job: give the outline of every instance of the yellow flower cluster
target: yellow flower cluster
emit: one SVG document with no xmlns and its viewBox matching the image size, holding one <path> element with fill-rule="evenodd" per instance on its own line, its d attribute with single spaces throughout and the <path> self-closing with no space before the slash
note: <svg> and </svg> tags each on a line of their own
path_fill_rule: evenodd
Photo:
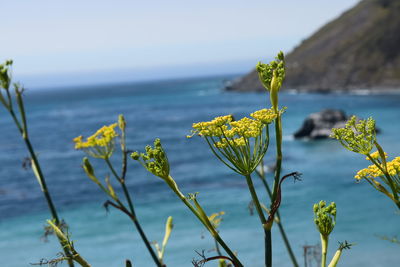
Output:
<svg viewBox="0 0 400 267">
<path fill-rule="evenodd" d="M 117 123 L 115 123 L 108 126 L 104 126 L 101 128 L 94 134 L 86 139 L 86 141 L 83 141 L 83 137 L 79 136 L 73 139 L 75 143 L 75 149 L 83 149 L 93 147 L 106 147 L 110 145 L 114 138 L 118 136 L 118 135 L 115 130 Z"/>
<path fill-rule="evenodd" d="M 250 114 L 250 116 L 257 120 L 258 120 L 265 124 L 270 124 L 278 115 L 271 109 L 263 109 L 254 112 Z"/>
<path fill-rule="evenodd" d="M 368 179 L 372 179 L 385 176 L 384 175 L 384 173 L 375 165 L 371 165 L 366 168 L 359 171 L 357 173 L 355 176 L 355 179 L 360 180 L 364 178 Z M 395 176 L 400 174 L 400 157 L 396 157 L 396 158 L 389 162 L 387 162 L 387 170 L 389 175 L 391 176 Z M 383 165 L 381 168 L 383 169 Z"/>
<path fill-rule="evenodd" d="M 227 130 L 227 125 L 225 124 L 232 122 L 233 118 L 232 115 L 225 115 L 227 116 L 223 116 L 217 117 L 211 121 L 195 123 L 191 126 L 196 130 L 192 131 L 192 135 L 187 137 L 191 137 L 196 133 L 201 136 L 215 136 L 219 137 L 223 135 L 223 131 Z"/>
<path fill-rule="evenodd" d="M 376 151 L 370 154 L 371 158 L 375 160 L 380 159 L 380 156 L 379 151 Z M 389 157 L 388 156 L 386 152 L 384 152 L 385 158 L 385 159 Z M 366 160 L 370 160 L 370 158 L 368 157 L 366 157 Z"/>
<path fill-rule="evenodd" d="M 357 173 L 354 178 L 357 180 L 360 180 L 364 178 L 374 178 L 382 176 L 383 174 L 378 168 L 376 165 L 371 165 L 357 172 Z"/>
<path fill-rule="evenodd" d="M 188 136 L 189 138 L 196 134 L 205 138 L 213 153 L 226 165 L 237 173 L 245 175 L 252 173 L 261 161 L 267 150 L 269 142 L 269 135 L 268 126 L 278 115 L 271 109 L 263 109 L 250 114 L 254 119 L 245 117 L 235 122 L 232 115 L 217 117 L 211 121 L 195 123 L 193 125 L 192 135 Z M 228 162 L 223 159 L 226 158 Z"/>
<path fill-rule="evenodd" d="M 262 122 L 257 120 L 250 119 L 250 118 L 245 117 L 237 121 L 230 122 L 231 129 L 226 132 L 226 136 L 228 137 L 232 137 L 236 135 L 240 137 L 242 137 L 249 138 L 254 137 L 254 138 L 260 135 L 264 126 Z"/>
<path fill-rule="evenodd" d="M 218 148 L 224 148 L 228 147 L 228 145 L 235 147 L 245 146 L 246 144 L 246 139 L 245 141 L 244 137 L 239 137 L 241 138 L 236 138 L 231 140 L 225 139 L 225 138 L 220 141 L 215 143 L 214 146 Z"/>
<path fill-rule="evenodd" d="M 271 109 L 262 109 L 250 114 L 254 119 L 252 119 L 245 117 L 238 121 L 233 121 L 233 116 L 229 115 L 217 117 L 211 121 L 194 123 L 192 126 L 195 130 L 192 130 L 192 135 L 188 136 L 189 138 L 196 134 L 203 137 L 216 137 L 231 138 L 238 137 L 237 144 L 244 144 L 240 137 L 250 138 L 259 136 L 261 134 L 262 130 L 266 124 L 270 124 L 278 115 Z"/>
</svg>

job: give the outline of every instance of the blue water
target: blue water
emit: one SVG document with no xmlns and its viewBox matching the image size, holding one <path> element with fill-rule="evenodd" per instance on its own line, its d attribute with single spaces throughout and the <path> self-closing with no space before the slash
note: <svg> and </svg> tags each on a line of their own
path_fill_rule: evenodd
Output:
<svg viewBox="0 0 400 267">
<path fill-rule="evenodd" d="M 171 172 L 184 193 L 200 192 L 198 199 L 208 213 L 226 211 L 220 229 L 221 235 L 246 266 L 263 266 L 263 237 L 257 216 L 250 216 L 247 208 L 250 198 L 244 179 L 231 171 L 214 158 L 203 140 L 199 138 L 186 139 L 192 123 L 211 119 L 215 116 L 229 114 L 241 117 L 266 106 L 267 95 L 258 93 L 228 93 L 221 90 L 223 82 L 231 76 L 198 79 L 129 84 L 118 84 L 90 87 L 27 91 L 25 95 L 31 139 L 43 168 L 50 190 L 60 214 L 67 222 L 77 250 L 94 266 L 123 266 L 125 259 L 131 259 L 135 266 L 153 266 L 150 258 L 128 218 L 114 209 L 107 213 L 102 206 L 107 197 L 84 174 L 80 167 L 83 152 L 74 150 L 72 139 L 79 135 L 89 135 L 102 126 L 115 122 L 121 112 L 127 119 L 128 149 L 141 150 L 157 137 L 161 138 L 170 160 Z M 336 202 L 338 209 L 337 225 L 330 238 L 329 259 L 337 248 L 337 242 L 346 240 L 356 244 L 351 250 L 344 252 L 340 266 L 397 266 L 399 259 L 399 246 L 380 239 L 376 235 L 396 236 L 400 231 L 400 217 L 391 201 L 365 183 L 355 183 L 353 176 L 357 170 L 366 166 L 367 162 L 360 156 L 345 150 L 334 140 L 312 141 L 293 140 L 290 135 L 298 129 L 307 115 L 325 108 L 338 108 L 361 117 L 373 116 L 382 130 L 378 140 L 391 157 L 399 155 L 400 145 L 398 141 L 400 105 L 400 95 L 377 95 L 371 96 L 345 95 L 295 94 L 281 93 L 280 104 L 289 107 L 283 119 L 284 139 L 284 156 L 283 173 L 298 171 L 303 173 L 303 181 L 294 183 L 290 181 L 284 184 L 281 214 L 287 233 L 299 262 L 303 263 L 303 246 L 318 244 L 319 236 L 313 223 L 312 205 L 322 199 Z M 36 180 L 30 170 L 25 170 L 20 166 L 28 153 L 9 115 L 0 109 L 0 252 L 1 266 L 16 267 L 27 266 L 44 258 L 53 259 L 61 249 L 53 236 L 46 243 L 41 240 L 45 220 L 49 218 L 47 207 Z M 166 251 L 165 261 L 168 266 L 191 266 L 191 260 L 198 257 L 195 251 L 205 250 L 207 255 L 213 255 L 213 241 L 202 227 L 160 179 L 147 173 L 136 162 L 130 161 L 127 183 L 135 204 L 139 218 L 150 240 L 162 242 L 165 220 L 170 215 L 174 217 L 174 229 Z M 292 266 L 276 227 L 273 232 L 273 261 L 276 266 Z M 93 160 L 100 177 L 109 173 L 102 162 Z M 274 147 L 273 141 L 265 160 L 269 164 L 273 163 Z M 261 199 L 266 202 L 266 196 L 259 181 L 255 180 Z M 120 164 L 117 153 L 113 159 L 116 166 Z"/>
</svg>

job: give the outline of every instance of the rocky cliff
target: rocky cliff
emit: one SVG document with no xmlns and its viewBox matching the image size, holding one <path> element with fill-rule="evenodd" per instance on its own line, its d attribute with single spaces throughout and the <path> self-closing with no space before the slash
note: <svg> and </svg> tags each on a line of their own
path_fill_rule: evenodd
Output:
<svg viewBox="0 0 400 267">
<path fill-rule="evenodd" d="M 387 89 L 400 89 L 400 0 L 363 0 L 336 19 L 322 27 L 314 34 L 303 42 L 286 56 L 287 75 L 284 84 L 284 89 L 294 89 L 306 91 L 316 91 L 327 92 L 333 90 L 374 89 L 378 90 Z M 258 80 L 257 72 L 253 70 L 252 72 L 231 84 L 227 89 L 231 90 L 246 91 L 264 90 Z"/>
</svg>

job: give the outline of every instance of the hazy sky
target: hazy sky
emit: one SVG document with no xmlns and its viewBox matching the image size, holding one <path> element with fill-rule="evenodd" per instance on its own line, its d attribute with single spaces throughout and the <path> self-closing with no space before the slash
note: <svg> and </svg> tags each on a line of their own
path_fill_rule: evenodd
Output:
<svg viewBox="0 0 400 267">
<path fill-rule="evenodd" d="M 258 59 L 271 57 L 279 50 L 289 51 L 303 39 L 359 1 L 357 0 L 296 0 L 264 1 L 210 0 L 129 1 L 117 0 L 112 1 L 90 0 L 59 0 L 9 1 L 1 0 L 2 16 L 0 30 L 0 61 L 9 58 L 14 59 L 14 72 L 21 74 L 40 74 L 121 69 L 146 69 L 154 67 L 160 67 L 229 62 L 252 62 Z"/>
</svg>

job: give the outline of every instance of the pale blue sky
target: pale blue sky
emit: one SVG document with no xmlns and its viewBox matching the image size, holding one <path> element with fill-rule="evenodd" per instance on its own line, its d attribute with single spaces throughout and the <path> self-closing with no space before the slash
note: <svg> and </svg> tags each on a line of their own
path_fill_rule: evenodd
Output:
<svg viewBox="0 0 400 267">
<path fill-rule="evenodd" d="M 206 66 L 214 63 L 237 62 L 244 68 L 249 68 L 259 59 L 269 58 L 281 49 L 288 52 L 303 39 L 359 1 L 357 0 L 283 0 L 277 1 L 265 0 L 261 1 L 213 0 L 126 1 L 122 0 L 107 1 L 95 0 L 64 0 L 7 1 L 1 0 L 2 15 L 0 41 L 1 45 L 0 60 L 10 58 L 14 59 L 14 72 L 18 75 L 38 75 L 58 73 L 92 72 L 117 69 L 130 69 L 143 70 L 162 67 L 191 65 Z"/>
</svg>

